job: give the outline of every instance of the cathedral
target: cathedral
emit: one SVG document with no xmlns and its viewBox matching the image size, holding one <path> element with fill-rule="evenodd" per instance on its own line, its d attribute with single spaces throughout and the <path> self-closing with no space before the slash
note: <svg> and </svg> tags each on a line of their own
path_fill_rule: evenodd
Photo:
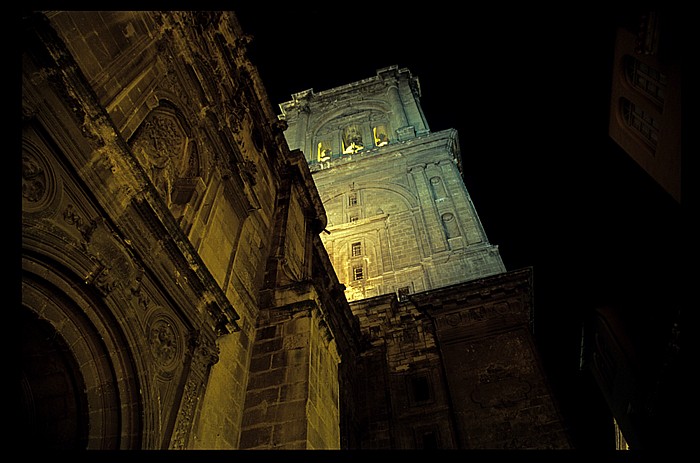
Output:
<svg viewBox="0 0 700 463">
<path fill-rule="evenodd" d="M 457 130 L 431 131 L 420 104 L 420 82 L 408 69 L 393 66 L 368 72 L 368 78 L 332 89 L 299 91 L 275 109 L 246 48 L 250 40 L 233 12 L 45 11 L 22 17 L 21 178 L 22 194 L 19 425 L 22 445 L 51 450 L 183 449 L 190 450 L 437 449 L 567 449 L 571 445 L 532 337 L 533 309 L 532 268 L 506 270 L 496 245 L 490 243 L 463 180 Z"/>
</svg>

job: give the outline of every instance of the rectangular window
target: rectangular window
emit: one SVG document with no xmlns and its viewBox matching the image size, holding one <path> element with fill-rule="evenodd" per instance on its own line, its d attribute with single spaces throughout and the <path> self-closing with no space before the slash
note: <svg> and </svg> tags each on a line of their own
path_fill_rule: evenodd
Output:
<svg viewBox="0 0 700 463">
<path fill-rule="evenodd" d="M 400 302 L 404 302 L 408 300 L 408 296 L 410 292 L 410 290 L 409 286 L 405 286 L 400 288 L 399 288 L 397 292 L 398 299 Z"/>
<path fill-rule="evenodd" d="M 361 280 L 364 278 L 362 265 L 358 265 L 360 266 L 354 266 L 353 269 L 353 279 L 356 280 Z"/>
<path fill-rule="evenodd" d="M 362 254 L 362 249 L 361 242 L 356 242 L 351 244 L 351 256 L 354 257 L 361 256 Z"/>
<path fill-rule="evenodd" d="M 353 223 L 358 221 L 358 216 L 356 215 L 351 215 L 349 218 L 349 222 Z"/>
<path fill-rule="evenodd" d="M 357 194 L 355 193 L 350 193 L 348 199 L 348 205 L 351 206 L 356 206 L 357 204 Z"/>
<path fill-rule="evenodd" d="M 636 88 L 648 96 L 657 103 L 663 105 L 665 89 L 667 85 L 667 79 L 666 75 L 651 67 L 645 64 L 633 57 L 626 55 L 624 61 L 625 74 L 628 81 Z"/>
<path fill-rule="evenodd" d="M 657 121 L 651 116 L 633 103 L 626 99 L 622 99 L 622 111 L 624 120 L 627 126 L 635 130 L 650 144 L 652 148 L 656 148 L 658 140 L 659 126 Z"/>
</svg>

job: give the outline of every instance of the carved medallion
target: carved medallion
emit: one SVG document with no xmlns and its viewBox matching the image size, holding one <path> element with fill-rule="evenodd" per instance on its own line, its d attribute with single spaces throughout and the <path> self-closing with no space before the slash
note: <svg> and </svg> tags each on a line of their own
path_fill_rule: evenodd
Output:
<svg viewBox="0 0 700 463">
<path fill-rule="evenodd" d="M 43 160 L 25 147 L 22 154 L 21 173 L 22 201 L 22 210 L 26 212 L 37 212 L 46 208 L 54 198 L 56 189 L 55 180 L 49 167 Z"/>
<path fill-rule="evenodd" d="M 174 367 L 179 357 L 180 347 L 177 332 L 173 324 L 163 318 L 154 321 L 151 326 L 149 331 L 148 340 L 151 352 L 158 365 L 164 369 L 168 370 Z"/>
</svg>

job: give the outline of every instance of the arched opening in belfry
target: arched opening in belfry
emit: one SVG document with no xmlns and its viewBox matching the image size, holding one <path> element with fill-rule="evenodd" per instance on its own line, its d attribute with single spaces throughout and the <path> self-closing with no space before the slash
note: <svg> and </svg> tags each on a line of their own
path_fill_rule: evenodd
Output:
<svg viewBox="0 0 700 463">
<path fill-rule="evenodd" d="M 320 140 L 317 145 L 317 162 L 324 162 L 330 160 L 333 153 L 330 143 L 324 140 Z"/>
<path fill-rule="evenodd" d="M 360 128 L 356 125 L 350 125 L 344 129 L 342 141 L 343 145 L 343 154 L 352 154 L 361 150 L 364 149 L 364 145 Z"/>
<path fill-rule="evenodd" d="M 374 142 L 375 146 L 380 147 L 385 145 L 389 143 L 390 139 L 389 138 L 389 134 L 388 130 L 386 126 L 382 124 L 373 127 L 373 134 Z"/>
</svg>

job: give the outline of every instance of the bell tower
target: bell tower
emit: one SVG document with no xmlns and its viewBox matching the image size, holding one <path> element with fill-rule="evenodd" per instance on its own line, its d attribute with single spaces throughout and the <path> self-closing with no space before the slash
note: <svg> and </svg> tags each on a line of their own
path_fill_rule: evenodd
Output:
<svg viewBox="0 0 700 463">
<path fill-rule="evenodd" d="M 327 226 L 320 235 L 334 269 L 361 329 L 363 350 L 357 358 L 340 360 L 351 374 L 341 382 L 344 395 L 355 398 L 343 406 L 343 448 L 389 449 L 448 448 L 454 449 L 567 448 L 569 444 L 546 380 L 532 336 L 532 269 L 506 271 L 497 246 L 490 243 L 463 180 L 460 149 L 456 129 L 431 132 L 420 105 L 420 82 L 406 69 L 393 66 L 378 70 L 373 77 L 321 92 L 310 89 L 292 95 L 292 100 L 280 105 L 288 146 L 304 153 L 327 215 Z"/>
<path fill-rule="evenodd" d="M 328 216 L 328 225 L 322 237 L 340 281 L 346 285 L 346 295 L 349 301 L 387 294 L 396 294 L 400 297 L 505 272 L 497 246 L 490 244 L 461 176 L 461 159 L 457 133 L 454 129 L 432 133 L 420 105 L 420 81 L 406 69 L 392 66 L 377 71 L 376 76 L 329 90 L 316 92 L 312 89 L 294 94 L 292 100 L 280 105 L 283 119 L 289 124 L 285 134 L 290 148 L 304 151 Z"/>
</svg>

